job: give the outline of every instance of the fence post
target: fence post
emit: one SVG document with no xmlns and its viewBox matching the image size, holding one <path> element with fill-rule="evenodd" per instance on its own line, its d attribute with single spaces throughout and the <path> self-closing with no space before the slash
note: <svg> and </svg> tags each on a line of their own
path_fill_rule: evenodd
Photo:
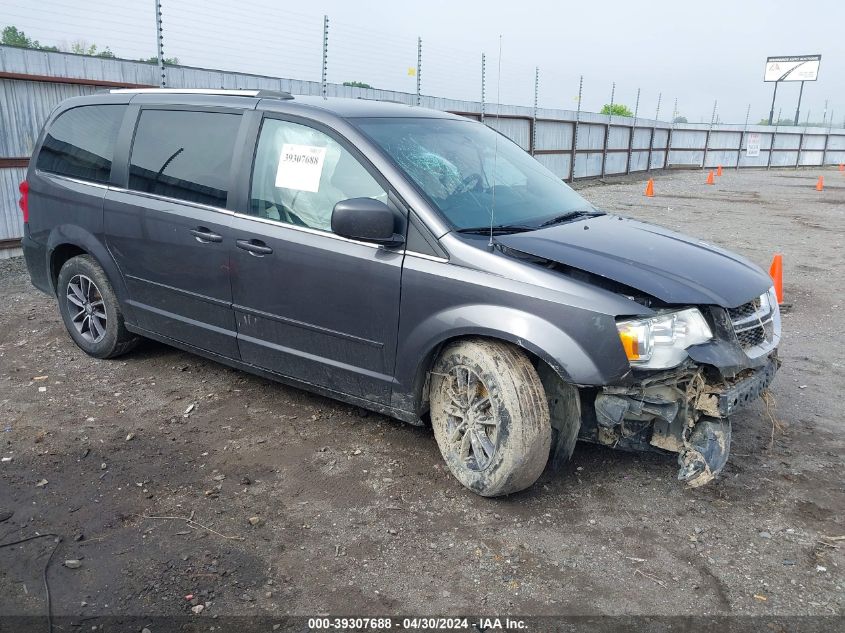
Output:
<svg viewBox="0 0 845 633">
<path fill-rule="evenodd" d="M 668 170 L 669 164 L 669 154 L 671 146 L 675 123 L 675 119 L 678 114 L 677 101 L 677 97 L 675 97 L 672 115 L 672 120 L 667 135 L 666 149 L 664 155 L 664 163 L 663 168 Z"/>
<path fill-rule="evenodd" d="M 481 58 L 481 106 L 480 121 L 483 123 L 485 119 L 486 85 L 486 60 L 485 55 L 482 51 Z"/>
<path fill-rule="evenodd" d="M 628 153 L 626 167 L 626 175 L 630 174 L 634 139 L 636 128 L 640 95 L 641 90 L 638 88 L 635 105 L 634 118 L 630 131 Z"/>
<path fill-rule="evenodd" d="M 416 105 L 419 106 L 421 105 L 421 76 L 422 54 L 422 42 L 421 37 L 418 37 L 417 63 L 416 82 Z"/>
<path fill-rule="evenodd" d="M 831 115 L 828 127 L 828 131 L 826 135 L 825 134 L 825 139 L 822 154 L 822 159 L 821 166 L 824 167 L 826 163 L 826 156 L 828 145 L 828 141 L 831 134 L 834 116 L 833 118 L 834 111 L 831 111 Z"/>
<path fill-rule="evenodd" d="M 615 82 L 613 82 L 610 103 L 610 108 L 608 114 L 608 119 L 605 125 L 603 144 L 602 162 L 601 169 L 601 178 L 604 178 L 606 174 L 606 164 L 607 160 L 610 131 L 615 94 Z"/>
<path fill-rule="evenodd" d="M 805 131 L 800 133 L 799 140 L 799 145 L 797 153 L 796 162 L 793 168 L 797 170 L 800 164 L 801 155 L 803 150 L 803 146 L 806 129 L 805 127 Z"/>
<path fill-rule="evenodd" d="M 160 75 L 160 87 L 163 88 L 166 86 L 166 76 L 163 46 L 163 31 L 161 5 L 160 0 L 155 0 L 156 22 L 157 48 L 157 59 Z"/>
<path fill-rule="evenodd" d="M 647 171 L 651 171 L 652 165 L 652 156 L 654 145 L 654 140 L 656 128 L 656 124 L 652 125 L 651 129 L 649 145 L 648 154 L 648 158 Z"/>
<path fill-rule="evenodd" d="M 751 104 L 749 102 L 747 109 L 744 127 L 740 135 L 739 146 L 737 152 L 737 161 L 735 169 L 739 171 L 742 153 L 742 149 L 745 137 L 747 130 L 750 113 Z"/>
<path fill-rule="evenodd" d="M 578 137 L 580 118 L 581 104 L 583 88 L 583 75 L 581 75 L 579 82 L 579 89 L 576 114 L 576 119 L 574 123 L 572 142 L 572 147 L 570 167 L 570 182 L 574 182 L 575 165 L 576 161 Z"/>
<path fill-rule="evenodd" d="M 775 129 L 772 133 L 770 144 L 770 148 L 769 153 L 767 159 L 767 164 L 766 169 L 769 170 L 771 166 L 773 154 L 775 150 L 775 144 L 777 133 L 778 126 L 775 124 Z"/>
<path fill-rule="evenodd" d="M 328 46 L 329 24 L 329 19 L 328 15 L 324 15 L 323 34 L 322 64 L 321 81 L 321 93 L 324 98 L 327 97 L 327 62 Z"/>
<path fill-rule="evenodd" d="M 530 130 L 530 147 L 532 157 L 535 153 L 536 131 L 538 106 L 539 86 L 539 67 L 535 67 L 534 98 L 533 112 Z"/>
<path fill-rule="evenodd" d="M 712 111 L 710 124 L 707 131 L 705 141 L 702 164 L 702 169 L 706 168 L 706 163 L 707 155 L 709 147 L 710 138 L 716 115 L 717 101 L 714 100 L 713 112 Z"/>
</svg>

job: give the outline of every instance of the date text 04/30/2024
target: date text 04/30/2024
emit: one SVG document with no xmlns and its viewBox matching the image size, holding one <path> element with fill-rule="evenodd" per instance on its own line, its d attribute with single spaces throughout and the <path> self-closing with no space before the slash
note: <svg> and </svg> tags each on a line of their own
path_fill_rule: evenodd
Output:
<svg viewBox="0 0 845 633">
<path fill-rule="evenodd" d="M 464 630 L 527 630 L 527 623 L 523 620 L 519 619 L 492 617 L 480 617 L 471 619 L 463 617 L 409 617 L 398 619 L 387 617 L 352 617 L 332 618 L 324 617 L 322 618 L 309 618 L 308 623 L 308 628 L 315 631 L 324 630 L 340 631 L 348 629 L 370 629 L 376 631 L 395 629 L 402 630 L 429 631 Z"/>
</svg>

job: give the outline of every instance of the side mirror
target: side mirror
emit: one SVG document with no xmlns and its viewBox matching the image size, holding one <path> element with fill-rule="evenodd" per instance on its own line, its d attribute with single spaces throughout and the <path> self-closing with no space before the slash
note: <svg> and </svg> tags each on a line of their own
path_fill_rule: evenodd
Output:
<svg viewBox="0 0 845 633">
<path fill-rule="evenodd" d="M 395 215 L 387 205 L 380 201 L 370 198 L 353 198 L 338 202 L 334 207 L 331 218 L 331 228 L 334 233 L 343 237 L 356 240 L 386 245 L 397 245 L 404 242 L 403 236 L 395 233 Z"/>
</svg>

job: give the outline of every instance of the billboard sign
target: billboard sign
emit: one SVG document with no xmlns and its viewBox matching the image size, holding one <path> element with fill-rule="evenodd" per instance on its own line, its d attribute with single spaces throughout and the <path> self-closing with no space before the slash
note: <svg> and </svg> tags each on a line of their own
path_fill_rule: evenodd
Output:
<svg viewBox="0 0 845 633">
<path fill-rule="evenodd" d="M 821 55 L 807 55 L 803 56 L 791 56 L 769 57 L 767 59 L 764 77 L 764 82 L 795 81 L 816 81 L 818 77 Z"/>
</svg>

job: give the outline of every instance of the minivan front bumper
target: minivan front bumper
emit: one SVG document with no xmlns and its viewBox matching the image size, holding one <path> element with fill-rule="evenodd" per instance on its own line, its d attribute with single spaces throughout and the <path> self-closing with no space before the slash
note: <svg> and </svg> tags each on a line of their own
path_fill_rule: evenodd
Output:
<svg viewBox="0 0 845 633">
<path fill-rule="evenodd" d="M 677 453 L 680 467 L 678 478 L 691 486 L 699 486 L 711 480 L 722 470 L 728 458 L 731 431 L 730 416 L 762 395 L 771 383 L 780 365 L 776 350 L 772 350 L 758 367 L 746 369 L 728 378 L 715 368 L 690 361 L 675 369 L 641 375 L 632 385 L 603 387 L 596 392 L 592 407 L 583 407 L 593 415 L 585 416 L 579 438 L 627 450 L 653 450 Z"/>
</svg>

